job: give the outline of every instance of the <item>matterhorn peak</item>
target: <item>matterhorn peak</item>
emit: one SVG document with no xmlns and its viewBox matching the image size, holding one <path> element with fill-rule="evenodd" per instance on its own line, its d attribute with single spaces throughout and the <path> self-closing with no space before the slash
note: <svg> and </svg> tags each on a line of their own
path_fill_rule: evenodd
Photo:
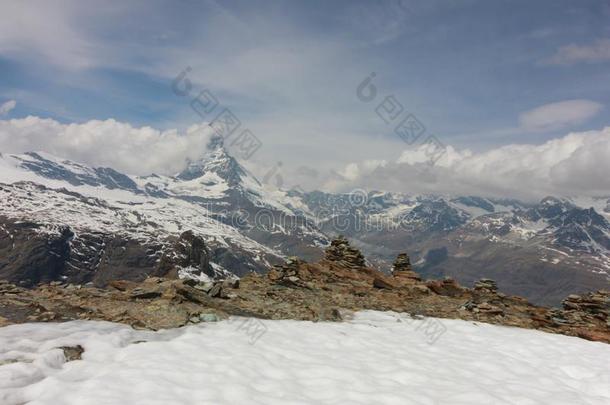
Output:
<svg viewBox="0 0 610 405">
<path fill-rule="evenodd" d="M 182 180 L 192 180 L 203 176 L 207 173 L 214 173 L 219 176 L 233 186 L 240 183 L 242 176 L 246 175 L 245 169 L 234 159 L 226 149 L 224 145 L 224 138 L 220 135 L 214 134 L 207 143 L 206 149 L 198 159 L 194 160 L 188 160 L 185 169 L 176 176 Z"/>
<path fill-rule="evenodd" d="M 211 151 L 219 149 L 224 149 L 224 139 L 221 135 L 214 133 L 211 137 L 207 145 L 207 149 Z"/>
</svg>

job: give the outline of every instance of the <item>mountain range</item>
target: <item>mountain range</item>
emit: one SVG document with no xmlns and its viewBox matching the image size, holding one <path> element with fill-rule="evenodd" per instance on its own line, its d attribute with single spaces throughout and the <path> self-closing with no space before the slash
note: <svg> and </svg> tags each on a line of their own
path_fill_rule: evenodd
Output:
<svg viewBox="0 0 610 405">
<path fill-rule="evenodd" d="M 138 280 L 153 275 L 212 278 L 266 271 L 291 255 L 317 261 L 332 237 L 342 233 L 365 253 L 369 263 L 387 271 L 398 253 L 408 252 L 416 270 L 425 277 L 451 276 L 467 286 L 484 276 L 495 279 L 503 292 L 522 295 L 539 304 L 555 305 L 568 294 L 610 288 L 610 198 L 547 197 L 536 203 L 474 196 L 420 195 L 358 190 L 348 193 L 305 192 L 301 190 L 281 190 L 260 182 L 226 151 L 219 139 L 214 138 L 201 158 L 188 164 L 182 172 L 172 176 L 161 175 L 135 176 L 121 173 L 111 168 L 92 167 L 41 152 L 0 155 L 0 278 L 27 287 L 50 281 L 103 286 L 113 279 Z"/>
</svg>

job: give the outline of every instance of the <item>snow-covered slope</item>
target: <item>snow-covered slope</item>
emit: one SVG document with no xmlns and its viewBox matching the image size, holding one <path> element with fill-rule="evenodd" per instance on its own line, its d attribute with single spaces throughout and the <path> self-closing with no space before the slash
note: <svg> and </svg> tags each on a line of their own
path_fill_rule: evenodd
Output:
<svg viewBox="0 0 610 405">
<path fill-rule="evenodd" d="M 67 226 L 74 235 L 69 241 L 71 250 L 84 240 L 85 234 L 106 235 L 101 247 L 106 245 L 108 240 L 119 236 L 125 240 L 133 241 L 152 251 L 158 262 L 166 252 L 171 240 L 189 229 L 204 238 L 212 253 L 212 266 L 223 272 L 227 270 L 241 275 L 249 271 L 263 271 L 286 254 L 299 254 L 309 250 L 318 251 L 316 247 L 325 243 L 325 236 L 303 220 L 289 221 L 296 226 L 288 228 L 280 224 L 263 230 L 255 222 L 255 213 L 262 211 L 272 216 L 297 217 L 293 211 L 274 199 L 269 199 L 261 184 L 226 153 L 221 144 L 214 144 L 199 161 L 191 163 L 185 171 L 175 176 L 158 176 L 136 177 L 123 174 L 108 168 L 95 168 L 55 157 L 42 152 L 17 155 L 0 155 L 0 217 L 12 221 L 25 221 L 34 223 L 35 232 L 58 236 Z M 7 226 L 0 224 L 0 231 L 12 238 Z"/>
<path fill-rule="evenodd" d="M 158 332 L 135 331 L 126 326 L 108 323 L 79 321 L 60 324 L 25 324 L 0 328 L 0 374 L 0 403 L 7 405 L 33 403 L 41 405 L 76 404 L 116 405 L 221 404 L 504 404 L 610 404 L 610 345 L 536 331 L 443 319 L 413 319 L 404 314 L 366 311 L 357 314 L 353 320 L 339 323 L 290 321 L 273 321 L 239 318 Z M 65 363 L 60 347 L 82 345 L 85 350 L 82 360 Z M 438 332 L 430 339 L 432 323 Z"/>
</svg>

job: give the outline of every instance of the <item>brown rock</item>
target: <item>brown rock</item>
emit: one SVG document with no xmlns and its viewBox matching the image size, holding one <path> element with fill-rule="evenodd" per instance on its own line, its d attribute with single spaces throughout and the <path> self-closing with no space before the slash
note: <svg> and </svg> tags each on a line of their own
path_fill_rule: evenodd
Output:
<svg viewBox="0 0 610 405">
<path fill-rule="evenodd" d="M 152 288 L 154 289 L 138 287 L 131 291 L 131 298 L 134 299 L 152 299 L 157 298 L 161 296 L 163 292 L 161 289 L 157 288 Z"/>
<path fill-rule="evenodd" d="M 421 282 L 421 278 L 416 272 L 412 271 L 402 271 L 398 272 L 394 272 L 393 275 L 394 278 L 404 284 L 415 284 Z"/>
<path fill-rule="evenodd" d="M 5 317 L 0 316 L 0 327 L 6 326 L 10 324 L 11 323 L 7 320 L 9 319 L 3 318 Z"/>
<path fill-rule="evenodd" d="M 374 278 L 373 283 L 373 287 L 380 289 L 393 289 L 398 288 L 398 285 L 394 283 L 391 279 L 385 277 L 379 276 Z"/>
<path fill-rule="evenodd" d="M 278 281 L 281 277 L 281 267 L 279 270 L 276 268 L 272 268 L 267 274 L 268 279 L 273 282 Z"/>
<path fill-rule="evenodd" d="M 464 289 L 458 285 L 456 281 L 451 278 L 447 278 L 443 280 L 431 280 L 426 283 L 426 286 L 435 293 L 439 295 L 447 296 L 451 297 L 455 297 L 463 295 Z"/>
<path fill-rule="evenodd" d="M 500 315 L 504 313 L 504 311 L 500 308 L 496 306 L 490 304 L 486 302 L 479 304 L 475 307 L 479 310 L 479 312 L 492 315 Z"/>
<path fill-rule="evenodd" d="M 137 285 L 137 283 L 125 280 L 113 280 L 108 283 L 109 287 L 115 288 L 117 290 L 122 291 L 126 291 L 135 288 Z"/>
<path fill-rule="evenodd" d="M 430 290 L 427 286 L 422 284 L 417 284 L 419 285 L 414 285 L 411 289 L 420 294 L 430 294 L 431 291 Z"/>
<path fill-rule="evenodd" d="M 601 342 L 610 343 L 610 332 L 604 333 L 603 332 L 583 329 L 577 331 L 577 336 L 587 340 Z"/>
</svg>

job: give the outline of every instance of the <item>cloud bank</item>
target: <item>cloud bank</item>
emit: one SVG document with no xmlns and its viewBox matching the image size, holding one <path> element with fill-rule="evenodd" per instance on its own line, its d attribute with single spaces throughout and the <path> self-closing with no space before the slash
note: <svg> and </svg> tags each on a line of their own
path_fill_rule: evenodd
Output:
<svg viewBox="0 0 610 405">
<path fill-rule="evenodd" d="M 529 144 L 512 144 L 477 153 L 448 146 L 445 154 L 431 167 L 424 149 L 405 149 L 396 161 L 370 159 L 352 163 L 326 174 L 308 167 L 282 168 L 283 187 L 289 187 L 298 184 L 309 189 L 322 189 L 330 191 L 346 191 L 356 188 L 393 191 L 409 193 L 468 194 L 487 196 L 520 198 L 533 200 L 549 195 L 610 196 L 610 126 L 601 130 L 575 133 L 537 145 Z M 136 127 L 110 119 L 103 121 L 95 120 L 80 124 L 63 124 L 53 120 L 30 116 L 22 119 L 0 120 L 0 152 L 15 153 L 38 150 L 94 166 L 108 166 L 125 173 L 140 175 L 155 173 L 172 175 L 183 169 L 187 161 L 196 159 L 204 153 L 212 131 L 206 124 L 196 125 L 183 132 L 175 130 L 160 131 L 150 127 Z M 257 172 L 262 179 L 265 173 Z"/>
<path fill-rule="evenodd" d="M 548 195 L 569 196 L 610 196 L 610 158 L 610 126 L 598 131 L 572 133 L 539 145 L 521 144 L 508 145 L 476 154 L 468 150 L 457 150 L 448 145 L 445 155 L 432 167 L 425 163 L 428 159 L 423 149 L 406 150 L 396 162 L 380 162 L 374 167 L 370 161 L 350 164 L 338 173 L 343 174 L 341 178 L 334 177 L 326 182 L 326 188 L 345 191 L 353 188 L 376 189 L 410 193 L 427 193 L 468 194 L 498 197 L 509 197 L 535 200 Z"/>
<path fill-rule="evenodd" d="M 212 133 L 211 128 L 206 124 L 193 125 L 184 132 L 173 130 L 161 131 L 148 127 L 136 127 L 110 119 L 104 121 L 94 120 L 81 124 L 62 124 L 54 120 L 30 116 L 22 119 L 0 120 L 0 152 L 9 153 L 21 153 L 29 151 L 42 151 L 61 157 L 95 166 L 108 166 L 125 173 L 140 175 L 147 175 L 153 173 L 174 174 L 183 169 L 188 159 L 196 159 L 202 155 Z"/>
</svg>

